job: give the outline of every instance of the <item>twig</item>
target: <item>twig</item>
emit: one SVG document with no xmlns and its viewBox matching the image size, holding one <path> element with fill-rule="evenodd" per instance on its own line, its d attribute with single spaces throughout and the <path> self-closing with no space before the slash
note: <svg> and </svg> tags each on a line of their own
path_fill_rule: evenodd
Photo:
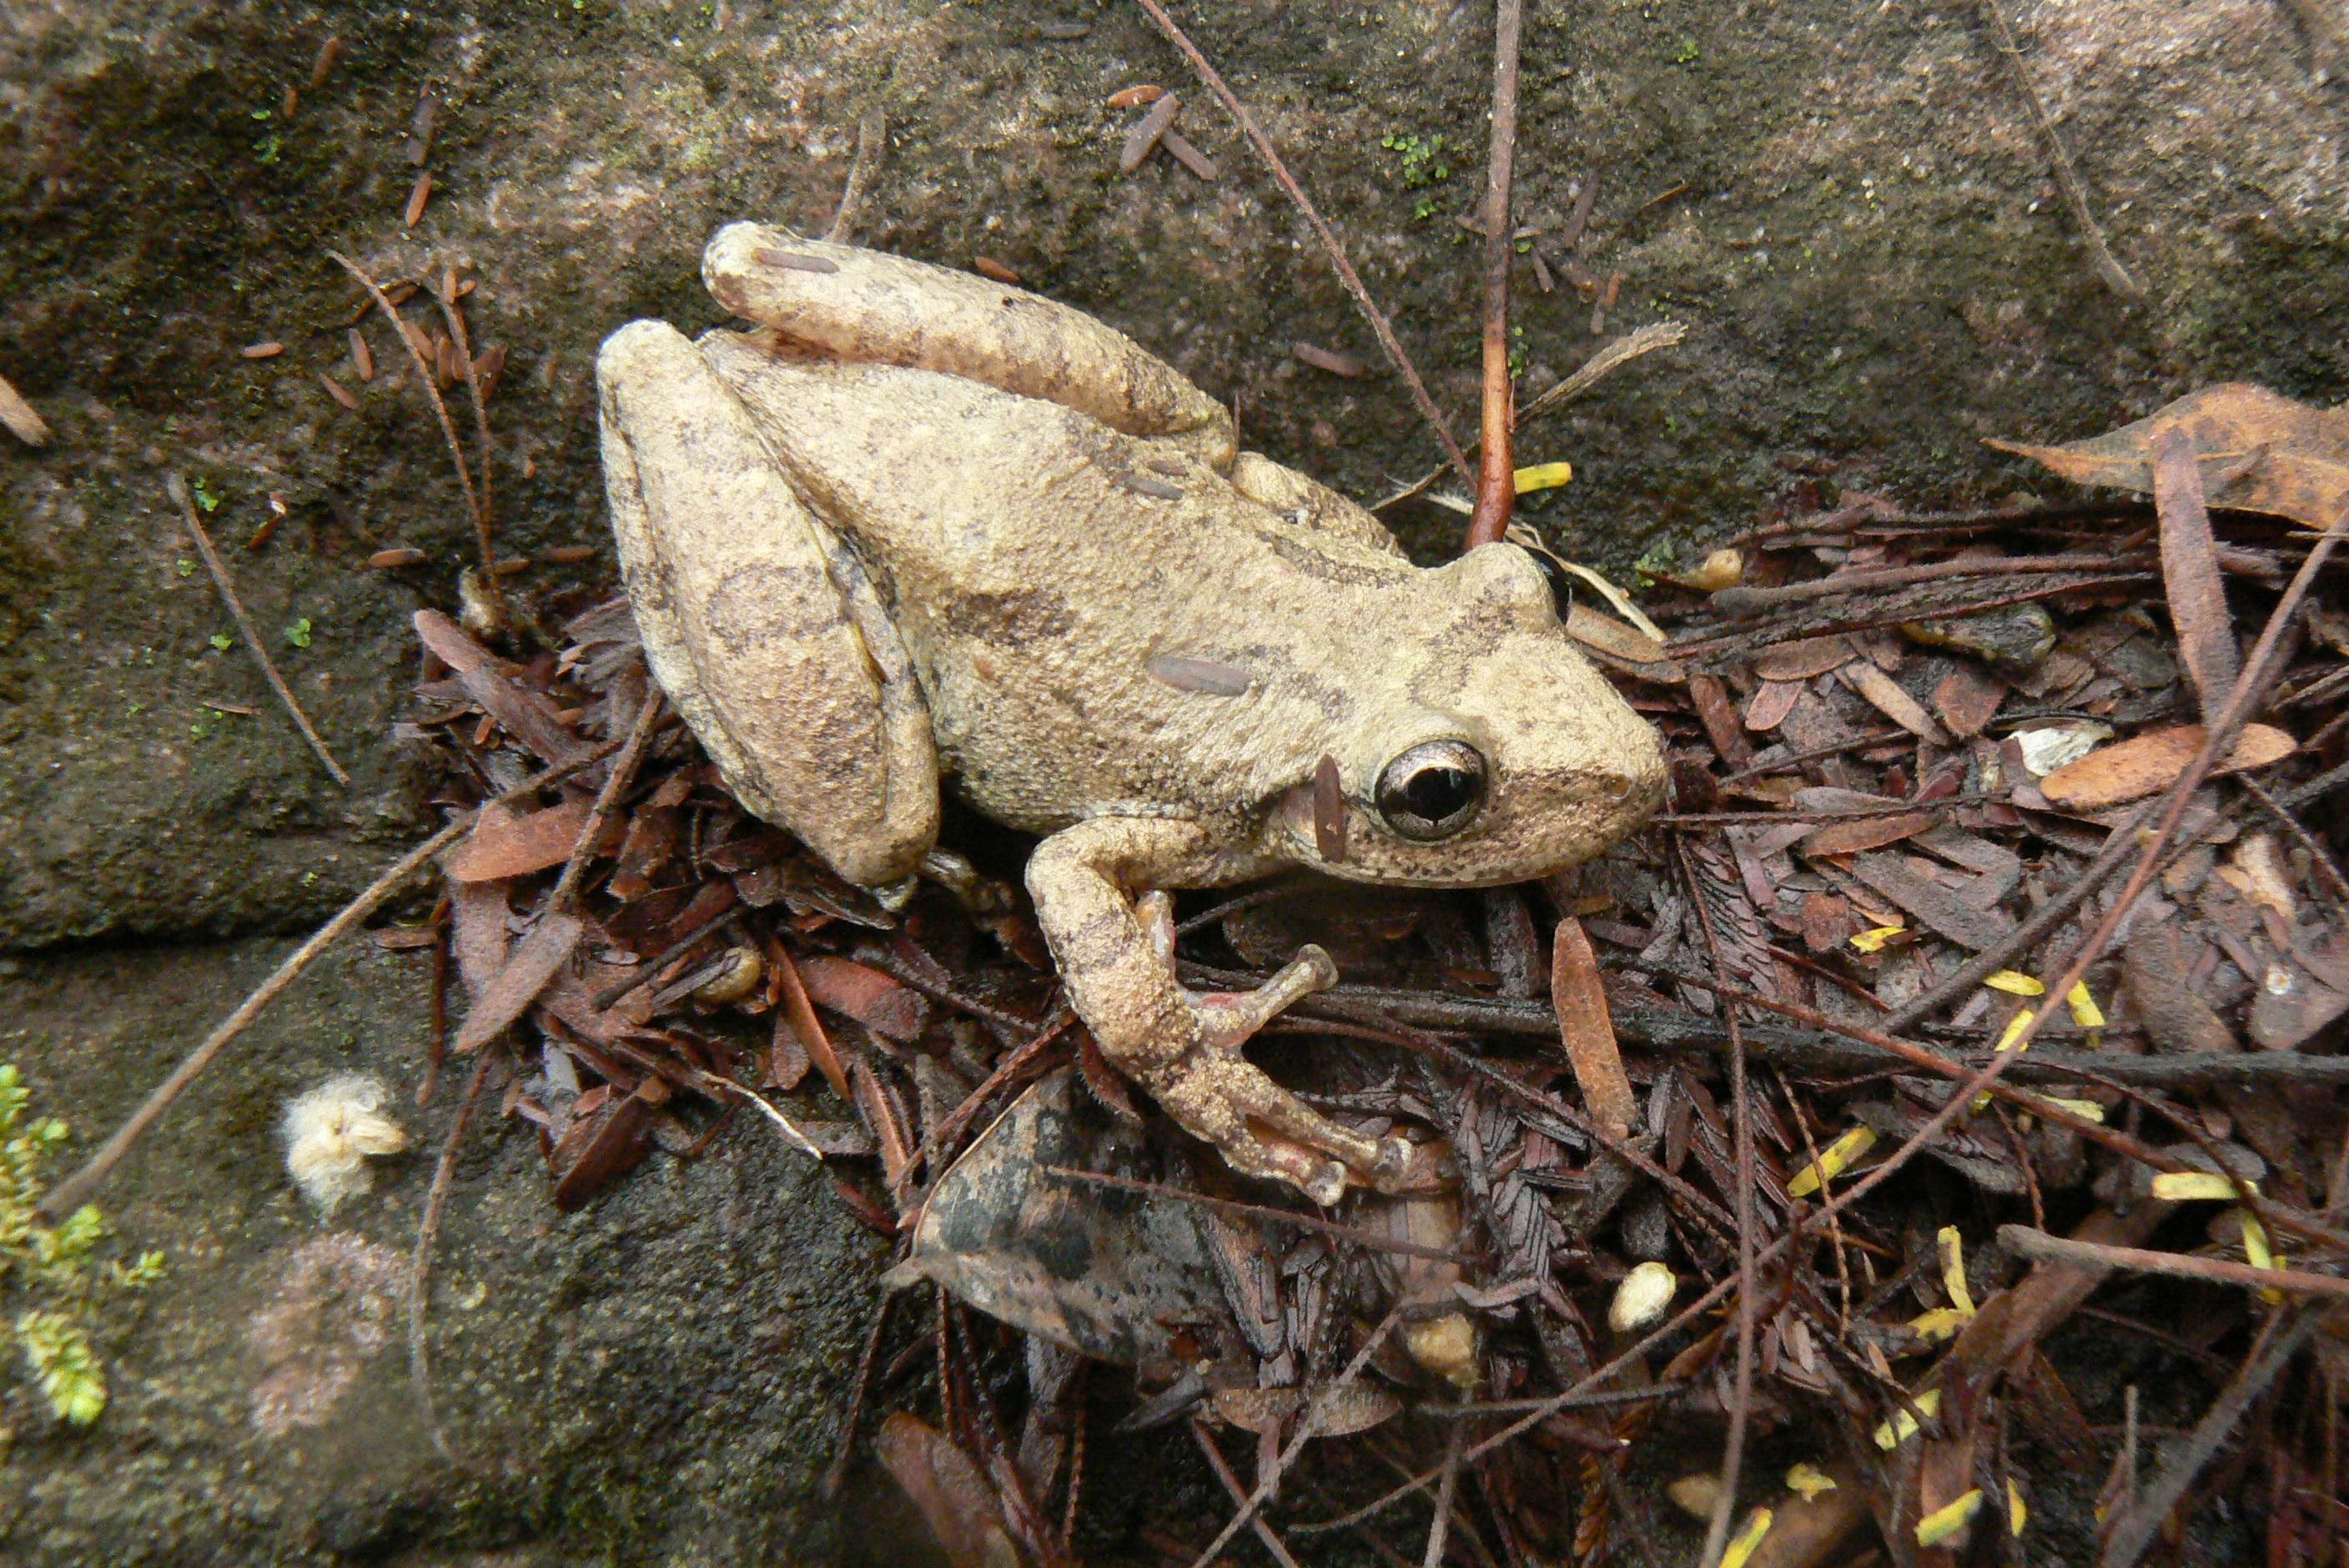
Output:
<svg viewBox="0 0 2349 1568">
<path fill-rule="evenodd" d="M 1208 1568 L 1226 1545 L 1251 1521 L 1278 1487 L 1281 1478 L 1312 1432 L 1326 1399 L 1351 1387 L 1375 1351 L 1401 1319 L 1400 1301 L 1386 1313 L 1333 1383 L 1313 1390 L 1298 1418 L 1295 1431 L 1279 1451 L 1268 1472 L 1263 1475 L 1236 1514 L 1195 1561 L 1192 1568 Z"/>
<path fill-rule="evenodd" d="M 477 809 L 461 813 L 400 858 L 306 940 L 191 1052 L 73 1175 L 52 1188 L 40 1205 L 43 1216 L 50 1219 L 77 1210 L 143 1134 L 211 1061 L 332 944 L 386 902 L 405 880 L 471 829 Z M 540 774 L 497 797 L 502 800 L 520 798 L 609 754 L 605 747 Z"/>
<path fill-rule="evenodd" d="M 352 787 L 352 779 L 335 758 L 299 706 L 276 667 L 235 590 L 233 581 L 201 521 L 192 498 L 181 476 L 175 472 L 166 475 L 166 490 L 181 511 L 183 520 L 222 597 L 269 684 L 310 748 L 338 784 L 347 789 Z"/>
<path fill-rule="evenodd" d="M 485 402 L 462 314 L 457 308 L 453 268 L 443 273 L 443 287 L 434 294 L 456 348 L 458 360 L 475 418 L 479 462 L 479 532 L 485 541 L 493 535 L 493 446 Z M 495 573 L 485 565 L 483 573 L 492 602 L 502 617 Z"/>
<path fill-rule="evenodd" d="M 436 1450 L 452 1464 L 461 1462 L 446 1440 L 436 1416 L 430 1393 L 425 1328 L 429 1265 L 442 1205 L 452 1181 L 458 1146 L 484 1087 L 493 1053 L 485 1051 L 478 1055 L 466 1093 L 440 1150 L 411 1259 L 407 1305 L 407 1337 L 411 1381 L 427 1432 Z"/>
<path fill-rule="evenodd" d="M 2158 1250 L 2107 1245 L 2069 1239 L 2016 1224 L 2001 1225 L 1998 1237 L 2008 1250 L 2024 1257 L 2093 1265 L 2259 1289 L 2272 1289 L 2349 1302 L 2349 1279 L 2289 1269 L 2262 1267 Z"/>
<path fill-rule="evenodd" d="M 1247 109 L 1212 65 L 1155 0 L 1134 0 L 1137 5 L 1179 50 L 1209 89 L 1232 114 L 1278 183 L 1301 212 L 1324 248 L 1345 287 L 1364 314 L 1383 352 L 1404 379 L 1417 407 L 1429 422 L 1463 483 L 1473 486 L 1476 478 L 1449 426 L 1339 241 L 1278 154 Z"/>
<path fill-rule="evenodd" d="M 2088 866 L 1994 945 L 1974 956 L 1954 973 L 1888 1015 L 1881 1022 L 1887 1033 L 1898 1033 L 1969 995 L 1991 975 L 2007 967 L 2016 955 L 2035 944 L 2070 920 L 2071 915 L 2128 861 L 2138 830 L 2151 816 L 2157 802 L 2147 801 L 2113 830 Z"/>
<path fill-rule="evenodd" d="M 1465 1263 L 1472 1261 L 1467 1254 L 1455 1250 L 1383 1236 L 1371 1231 L 1288 1210 L 1217 1198 L 1165 1184 L 1058 1166 L 1045 1166 L 1040 1172 L 1053 1178 L 1164 1198 L 1189 1203 L 1235 1218 L 1307 1230 L 1375 1250 L 1443 1262 Z"/>
<path fill-rule="evenodd" d="M 1709 1568 L 1722 1561 L 1735 1505 L 1753 1398 L 1755 1277 L 1753 1242 L 1754 1162 L 1746 1082 L 1746 1052 L 1736 1003 L 1723 1003 L 1723 1017 L 1729 1036 L 1733 1129 L 1736 1176 L 1735 1213 L 1737 1251 L 1736 1352 L 1733 1397 L 1722 1464 L 1720 1491 L 1712 1512 L 1700 1563 Z M 1676 860 L 1698 918 L 1712 969 L 1717 977 L 1726 973 L 1710 908 L 1685 841 L 1674 840 Z"/>
<path fill-rule="evenodd" d="M 820 1494 L 828 1501 L 836 1497 L 854 1459 L 855 1433 L 861 1413 L 869 1398 L 879 1350 L 897 1293 L 885 1291 L 876 1305 L 843 1417 L 841 1430 L 820 1485 Z"/>
<path fill-rule="evenodd" d="M 564 870 L 543 907 L 548 913 L 567 913 L 582 882 L 595 846 L 621 793 L 626 790 L 657 726 L 663 704 L 663 695 L 657 687 L 648 686 L 630 731 L 583 824 Z"/>
<path fill-rule="evenodd" d="M 847 243 L 868 192 L 872 177 L 886 150 L 886 123 L 884 112 L 877 108 L 869 110 L 859 119 L 857 144 L 833 222 L 822 237 L 828 242 Z"/>
<path fill-rule="evenodd" d="M 2288 1327 L 2269 1336 L 2265 1350 L 2256 1355 L 2198 1423 L 2190 1439 L 2157 1480 L 2115 1522 L 2099 1560 L 2099 1568 L 2133 1568 L 2199 1473 L 2260 1398 L 2329 1316 L 2323 1311 L 2304 1308 Z"/>
<path fill-rule="evenodd" d="M 1509 282 L 1512 255 L 1511 195 L 1517 111 L 1522 0 L 1496 0 L 1492 119 L 1487 185 L 1484 201 L 1485 294 L 1482 346 L 1481 455 L 1474 510 L 1463 548 L 1470 549 L 1502 540 L 1515 505 L 1513 446 L 1514 389 L 1508 361 Z"/>
<path fill-rule="evenodd" d="M 1806 602 L 1852 592 L 1863 592 L 1954 579 L 2060 572 L 2111 570 L 2117 562 L 2112 553 L 2000 558 L 1990 560 L 1962 558 L 1913 565 L 1866 570 L 1767 587 L 1734 586 L 1712 593 L 1706 607 L 1735 618 L 1782 604 Z"/>
<path fill-rule="evenodd" d="M 1464 1425 L 1455 1423 L 1449 1429 L 1437 1493 L 1433 1502 L 1433 1514 L 1420 1568 L 1440 1568 L 1444 1555 L 1454 1501 L 1465 1431 Z"/>
<path fill-rule="evenodd" d="M 1247 1492 L 1216 1445 L 1204 1420 L 1195 1412 L 1188 1418 L 1187 1424 L 1195 1441 L 1226 1492 L 1236 1503 L 1246 1504 Z M 1281 1568 L 1299 1568 L 1296 1561 L 1269 1526 L 1260 1517 L 1250 1521 L 1253 1532 Z"/>
<path fill-rule="evenodd" d="M 448 410 L 437 387 L 433 369 L 425 360 L 407 325 L 373 279 L 350 258 L 330 250 L 327 254 L 358 282 L 390 325 L 418 373 L 419 384 L 437 417 L 474 521 L 483 589 L 494 614 L 502 624 L 505 614 L 494 561 L 487 511 L 474 483 Z"/>
<path fill-rule="evenodd" d="M 1560 383 L 1545 391 L 1516 414 L 1512 428 L 1524 428 L 1545 413 L 1584 393 L 1614 369 L 1650 352 L 1676 345 L 1685 339 L 1686 328 L 1681 323 L 1669 321 L 1646 325 L 1605 345 Z M 1444 465 L 1437 464 L 1415 480 L 1374 503 L 1370 510 L 1380 511 L 1422 492 L 1444 475 Z"/>
<path fill-rule="evenodd" d="M 1978 0 L 1978 5 L 1996 34 L 1998 50 L 2007 60 L 2017 88 L 2051 153 L 2052 172 L 2090 251 L 2095 272 L 2116 294 L 2132 300 L 2145 297 L 2146 290 L 2114 256 L 2089 205 L 2087 194 L 2062 139 L 2032 84 L 2023 64 L 2019 46 L 1997 0 Z"/>
</svg>

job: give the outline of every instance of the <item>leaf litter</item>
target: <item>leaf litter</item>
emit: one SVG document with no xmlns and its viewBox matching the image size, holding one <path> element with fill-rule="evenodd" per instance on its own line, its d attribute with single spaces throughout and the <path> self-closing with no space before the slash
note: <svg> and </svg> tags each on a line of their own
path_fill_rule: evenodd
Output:
<svg viewBox="0 0 2349 1568">
<path fill-rule="evenodd" d="M 843 1448 L 872 1439 L 956 1561 L 1078 1561 L 1086 1427 L 1189 1424 L 1268 1553 L 1336 1528 L 1392 1553 L 1406 1499 L 1449 1498 L 1448 1555 L 1464 1563 L 1638 1560 L 1634 1467 L 1707 1476 L 1733 1416 L 1837 1490 L 1741 1470 L 1733 1542 L 1751 1564 L 1840 1561 L 1874 1540 L 1900 1562 L 1951 1561 L 2022 1517 L 2047 1552 L 2126 1563 L 2177 1516 L 2233 1496 L 2272 1561 L 2318 1563 L 2340 1520 L 2341 1269 L 2349 953 L 2333 799 L 2349 745 L 2344 655 L 2319 630 L 2263 672 L 2242 655 L 2311 545 L 2266 507 L 2239 508 L 2224 456 L 2263 445 L 2313 472 L 2349 453 L 2306 438 L 2328 423 L 2225 387 L 2231 422 L 2174 417 L 2051 452 L 2057 471 L 2152 492 L 2130 510 L 2016 506 L 1937 528 L 1868 494 L 1805 504 L 1737 540 L 1739 583 L 1661 583 L 1646 608 L 1667 639 L 1601 631 L 1599 652 L 1671 747 L 1674 798 L 1653 829 L 1602 861 L 1517 890 L 1422 894 L 1289 882 L 1196 909 L 1177 954 L 1192 985 L 1244 985 L 1309 940 L 1330 949 L 1347 981 L 1268 1029 L 1262 1059 L 1330 1114 L 1420 1150 L 1402 1191 L 1315 1213 L 1238 1180 L 1129 1093 L 1066 1012 L 1016 881 L 1020 848 L 971 829 L 969 855 L 892 914 L 734 802 L 679 723 L 658 714 L 639 755 L 607 756 L 655 698 L 624 603 L 572 603 L 559 649 L 507 659 L 444 617 L 418 617 L 428 652 L 406 736 L 453 805 L 493 797 L 542 764 L 574 769 L 533 799 L 489 808 L 443 858 L 446 898 L 394 951 L 446 945 L 473 999 L 452 1044 L 490 1050 L 506 1113 L 534 1127 L 557 1202 L 576 1207 L 649 1158 L 693 1159 L 752 1096 L 822 1155 L 833 1191 L 897 1256 Z M 2237 1460 L 2149 1450 L 2089 1519 L 2125 1387 L 2153 1396 L 2181 1429 L 2223 1408 Z M 1609 1326 L 1624 1282 L 1679 1281 L 1654 1327 Z M 2240 678 L 2273 694 L 2220 756 L 2199 756 Z M 2081 948 L 2147 853 L 2159 860 L 2108 950 Z M 2315 626 L 2349 624 L 2337 580 L 2321 573 L 2305 604 Z M 2147 823 L 2199 760 L 2201 779 L 2158 850 Z M 2064 760 L 2027 738 L 2077 730 Z M 2085 955 L 2069 996 L 2043 993 Z"/>
</svg>

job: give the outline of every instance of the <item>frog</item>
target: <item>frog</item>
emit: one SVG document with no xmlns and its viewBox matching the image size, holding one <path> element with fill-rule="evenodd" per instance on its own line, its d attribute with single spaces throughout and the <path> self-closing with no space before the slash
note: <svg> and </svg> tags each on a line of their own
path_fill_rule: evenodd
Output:
<svg viewBox="0 0 2349 1568">
<path fill-rule="evenodd" d="M 740 323 L 690 338 L 664 321 L 633 321 L 605 340 L 595 360 L 602 457 L 618 562 L 651 674 L 739 799 L 854 884 L 900 901 L 937 852 L 942 789 L 1036 841 L 1023 877 L 1068 1003 L 1107 1061 L 1241 1175 L 1288 1185 L 1326 1206 L 1354 1186 L 1395 1191 L 1413 1159 L 1408 1140 L 1361 1133 L 1309 1107 L 1246 1057 L 1243 1047 L 1268 1021 L 1338 980 L 1327 953 L 1309 944 L 1252 991 L 1190 991 L 1177 972 L 1172 895 L 1302 869 L 1356 882 L 1427 889 L 1493 886 L 1544 877 L 1605 851 L 1657 810 L 1666 779 L 1661 741 L 1565 630 L 1568 581 L 1557 560 L 1522 542 L 1483 543 L 1435 566 L 1416 564 L 1372 512 L 1300 471 L 1239 447 L 1235 414 L 1168 363 L 1090 313 L 981 274 L 745 221 L 718 232 L 701 259 L 709 295 Z"/>
</svg>

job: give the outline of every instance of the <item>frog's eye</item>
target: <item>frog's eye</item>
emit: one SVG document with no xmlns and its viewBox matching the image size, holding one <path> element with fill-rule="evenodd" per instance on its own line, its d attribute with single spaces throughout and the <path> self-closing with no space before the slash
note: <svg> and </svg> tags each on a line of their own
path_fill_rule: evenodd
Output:
<svg viewBox="0 0 2349 1568">
<path fill-rule="evenodd" d="M 1572 580 L 1558 560 L 1546 550 L 1522 545 L 1548 585 L 1556 614 L 1561 625 L 1566 623 L 1569 615 L 1573 601 Z"/>
<path fill-rule="evenodd" d="M 1476 748 L 1458 740 L 1437 740 L 1416 745 L 1390 762 L 1380 776 L 1375 797 L 1378 811 L 1389 826 L 1404 838 L 1423 841 L 1444 839 L 1464 828 L 1479 810 L 1486 792 L 1486 763 Z"/>
</svg>

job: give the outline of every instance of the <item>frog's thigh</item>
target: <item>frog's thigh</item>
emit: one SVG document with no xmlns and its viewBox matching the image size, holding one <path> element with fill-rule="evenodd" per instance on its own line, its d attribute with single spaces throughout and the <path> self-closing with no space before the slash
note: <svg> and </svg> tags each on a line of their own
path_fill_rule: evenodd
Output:
<svg viewBox="0 0 2349 1568">
<path fill-rule="evenodd" d="M 1242 493 L 1307 529 L 1406 559 L 1401 547 L 1375 515 L 1352 500 L 1302 473 L 1253 452 L 1239 452 L 1230 473 L 1231 483 Z"/>
<path fill-rule="evenodd" d="M 746 807 L 794 832 L 846 879 L 876 887 L 905 878 L 935 839 L 937 813 L 936 760 L 927 717 L 900 647 L 845 550 L 796 498 L 740 404 L 686 338 L 663 323 L 636 322 L 607 339 L 597 358 L 605 473 L 621 564 L 652 670 Z"/>
<path fill-rule="evenodd" d="M 1071 407 L 1126 434 L 1169 439 L 1220 471 L 1233 459 L 1236 435 L 1229 413 L 1182 374 L 1106 324 L 1067 305 L 984 277 L 859 247 L 801 239 L 777 229 L 742 222 L 721 230 L 704 253 L 704 282 L 722 306 L 836 358 L 931 369 Z"/>
</svg>

